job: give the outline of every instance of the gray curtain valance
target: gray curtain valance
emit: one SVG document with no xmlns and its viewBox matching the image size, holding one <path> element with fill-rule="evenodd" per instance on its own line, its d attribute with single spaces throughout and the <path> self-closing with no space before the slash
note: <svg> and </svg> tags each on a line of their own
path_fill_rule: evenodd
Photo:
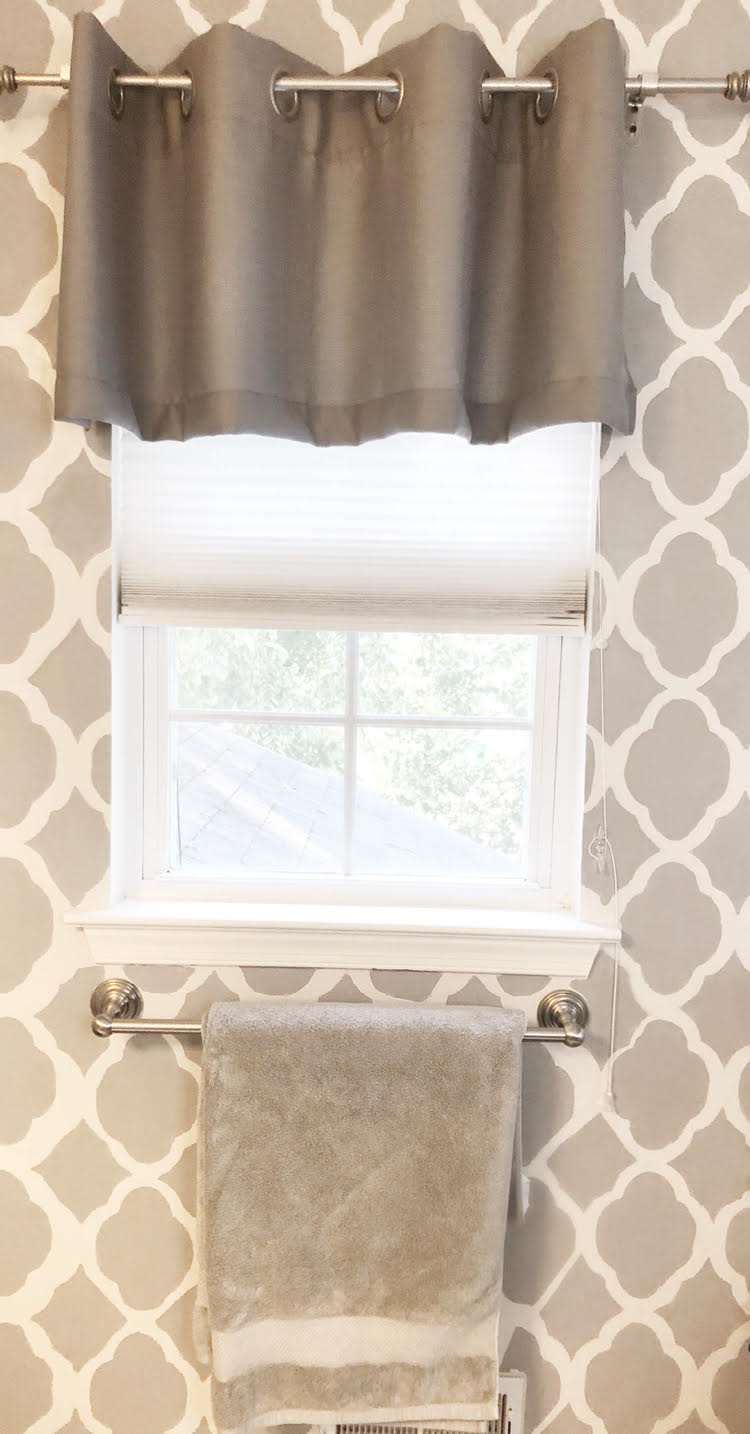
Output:
<svg viewBox="0 0 750 1434">
<path fill-rule="evenodd" d="M 184 119 L 177 94 L 128 90 L 122 119 L 113 118 L 108 101 L 109 71 L 137 69 L 90 14 L 75 17 L 70 99 L 71 125 L 64 231 L 56 416 L 81 423 L 103 419 L 155 439 L 250 431 L 328 444 L 350 444 L 404 430 L 466 433 L 475 443 L 497 442 L 534 427 L 569 421 L 598 421 L 627 433 L 633 426 L 633 393 L 623 346 L 623 252 L 624 60 L 616 29 L 604 19 L 568 36 L 537 68 L 559 73 L 559 96 L 549 121 L 537 122 L 533 97 L 496 96 L 489 123 L 480 114 L 481 76 L 498 68 L 477 35 L 442 26 L 363 67 L 367 73 L 401 72 L 405 85 L 403 104 L 389 123 L 379 121 L 371 95 L 304 94 L 293 123 L 275 113 L 268 90 L 275 71 L 310 72 L 301 59 L 231 24 L 219 24 L 190 43 L 169 68 L 194 76 L 193 114 Z"/>
</svg>

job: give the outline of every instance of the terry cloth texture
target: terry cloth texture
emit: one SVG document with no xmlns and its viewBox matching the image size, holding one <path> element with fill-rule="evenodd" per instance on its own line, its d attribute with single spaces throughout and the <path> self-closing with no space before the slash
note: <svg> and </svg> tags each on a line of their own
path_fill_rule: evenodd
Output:
<svg viewBox="0 0 750 1434">
<path fill-rule="evenodd" d="M 205 1356 L 212 1356 L 214 1413 L 220 1434 L 291 1423 L 481 1421 L 498 1418 L 498 1337 L 504 1242 L 519 1103 L 523 1014 L 481 1007 L 416 1009 L 339 1004 L 215 1003 L 205 1019 L 199 1147 L 199 1291 L 196 1331 Z"/>
</svg>

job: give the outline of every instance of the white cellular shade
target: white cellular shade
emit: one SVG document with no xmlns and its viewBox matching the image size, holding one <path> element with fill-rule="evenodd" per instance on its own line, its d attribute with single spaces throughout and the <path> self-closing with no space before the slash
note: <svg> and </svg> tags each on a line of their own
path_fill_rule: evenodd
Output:
<svg viewBox="0 0 750 1434">
<path fill-rule="evenodd" d="M 150 443 L 121 432 L 116 447 L 122 620 L 140 624 L 212 624 L 323 629 L 557 632 L 580 630 L 584 626 L 598 468 L 599 426 L 572 424 L 529 433 L 505 446 L 473 446 L 457 436 L 405 434 L 351 448 L 319 448 L 292 441 L 245 435 Z"/>
</svg>

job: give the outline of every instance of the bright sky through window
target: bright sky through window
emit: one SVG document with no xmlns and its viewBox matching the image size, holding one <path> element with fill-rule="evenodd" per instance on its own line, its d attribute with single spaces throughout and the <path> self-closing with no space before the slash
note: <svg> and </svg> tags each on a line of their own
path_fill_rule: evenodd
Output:
<svg viewBox="0 0 750 1434">
<path fill-rule="evenodd" d="M 170 862 L 173 869 L 254 873 L 290 873 L 493 880 L 526 876 L 537 641 L 531 637 L 422 633 L 361 633 L 205 628 L 174 629 L 170 639 Z"/>
</svg>

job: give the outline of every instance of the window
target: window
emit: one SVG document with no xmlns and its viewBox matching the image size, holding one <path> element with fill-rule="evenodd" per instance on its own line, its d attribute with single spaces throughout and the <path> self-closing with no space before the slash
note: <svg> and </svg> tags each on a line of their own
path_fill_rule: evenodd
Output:
<svg viewBox="0 0 750 1434">
<path fill-rule="evenodd" d="M 169 631 L 165 644 L 173 697 L 168 717 L 170 789 L 168 864 L 173 871 L 202 872 L 466 880 L 526 879 L 530 865 L 529 837 L 537 639 L 484 635 L 188 628 Z"/>
<path fill-rule="evenodd" d="M 598 944 L 578 913 L 588 644 L 585 631 L 599 443 L 597 426 L 568 425 L 489 450 L 435 435 L 405 435 L 355 450 L 324 450 L 259 438 L 210 439 L 148 445 L 120 433 L 115 442 L 117 592 L 113 867 L 114 897 L 126 901 L 128 921 L 168 920 L 185 929 L 199 919 L 286 932 L 282 964 L 302 964 L 287 933 L 326 924 L 327 940 L 356 929 L 524 935 L 538 942 L 554 927 L 584 940 L 591 960 Z M 530 969 L 497 959 L 497 941 L 478 969 Z M 583 974 L 582 962 L 557 966 L 547 953 L 542 970 Z M 354 951 L 332 941 L 341 964 L 360 964 Z"/>
<path fill-rule="evenodd" d="M 268 890 L 268 879 L 286 878 L 287 895 L 345 896 L 348 877 L 369 885 L 369 898 L 389 898 L 400 885 L 400 899 L 445 900 L 447 885 L 466 900 L 506 900 L 507 884 L 550 887 L 562 641 L 507 635 L 194 628 L 147 630 L 145 831 L 151 834 L 144 875 L 153 880 L 175 877 L 206 895 L 218 880 Z"/>
</svg>

